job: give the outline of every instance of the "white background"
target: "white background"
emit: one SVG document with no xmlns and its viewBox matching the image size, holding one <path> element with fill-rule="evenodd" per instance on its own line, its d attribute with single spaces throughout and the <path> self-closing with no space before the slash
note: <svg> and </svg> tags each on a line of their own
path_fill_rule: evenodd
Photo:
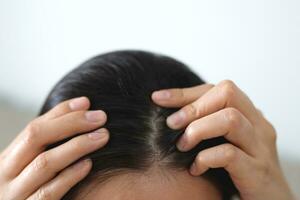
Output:
<svg viewBox="0 0 300 200">
<path fill-rule="evenodd" d="M 107 1 L 85 0 L 35 0 L 0 0 L 0 96 L 22 110 L 31 110 L 35 115 L 50 89 L 63 75 L 83 61 L 97 54 L 112 50 L 125 49 L 143 49 L 167 54 L 185 62 L 207 81 L 217 83 L 223 79 L 232 79 L 243 89 L 274 125 L 278 132 L 278 141 L 279 151 L 282 155 L 300 160 L 300 122 L 299 118 L 300 110 L 300 0 L 254 0 L 248 1 L 232 0 L 224 1 L 220 0 L 198 1 L 186 0 L 182 1 L 168 0 L 153 0 L 149 1 L 135 0 L 118 1 L 112 0 Z M 1 133 L 0 139 L 5 137 L 5 133 Z"/>
</svg>

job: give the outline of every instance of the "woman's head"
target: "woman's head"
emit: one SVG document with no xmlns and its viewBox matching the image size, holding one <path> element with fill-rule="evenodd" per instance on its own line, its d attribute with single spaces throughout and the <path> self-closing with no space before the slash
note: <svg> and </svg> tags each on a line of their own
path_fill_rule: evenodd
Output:
<svg viewBox="0 0 300 200">
<path fill-rule="evenodd" d="M 104 127 L 110 131 L 110 140 L 106 146 L 87 156 L 93 160 L 93 168 L 88 176 L 65 195 L 64 199 L 80 198 L 93 199 L 91 196 L 100 195 L 101 199 L 138 199 L 142 200 L 151 199 L 178 199 L 187 198 L 193 200 L 201 199 L 201 195 L 210 194 L 212 200 L 218 198 L 218 192 L 226 200 L 236 191 L 227 173 L 222 169 L 211 169 L 200 177 L 193 177 L 187 171 L 199 151 L 227 141 L 222 137 L 206 140 L 202 142 L 189 152 L 180 152 L 176 147 L 176 142 L 185 129 L 173 130 L 166 125 L 166 117 L 179 108 L 163 108 L 153 103 L 151 97 L 152 91 L 167 88 L 180 88 L 198 85 L 205 83 L 184 64 L 169 57 L 142 51 L 118 51 L 97 56 L 84 63 L 69 73 L 53 88 L 40 112 L 41 115 L 62 101 L 79 96 L 87 96 L 91 102 L 90 110 L 102 109 L 106 112 L 108 119 Z M 210 199 L 207 197 L 202 197 L 202 199 Z"/>
</svg>

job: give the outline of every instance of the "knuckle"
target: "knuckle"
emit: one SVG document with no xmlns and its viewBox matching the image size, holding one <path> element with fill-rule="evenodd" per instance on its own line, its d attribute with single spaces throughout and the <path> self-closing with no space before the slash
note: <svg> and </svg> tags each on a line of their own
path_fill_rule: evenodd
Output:
<svg viewBox="0 0 300 200">
<path fill-rule="evenodd" d="M 277 141 L 277 135 L 275 127 L 269 122 L 267 123 L 269 127 L 269 132 L 268 130 L 270 138 L 273 142 L 275 142 Z"/>
<path fill-rule="evenodd" d="M 270 139 L 272 143 L 276 143 L 277 139 L 277 133 L 274 131 L 270 131 L 269 134 Z"/>
<path fill-rule="evenodd" d="M 228 144 L 229 145 L 224 145 L 223 148 L 223 154 L 226 161 L 229 162 L 233 161 L 235 158 L 237 153 L 237 149 L 232 145 Z"/>
<path fill-rule="evenodd" d="M 265 121 L 264 126 L 265 128 L 264 129 L 266 133 L 265 134 L 267 139 L 273 143 L 275 144 L 277 140 L 277 133 L 275 128 L 272 123 L 271 123 L 266 119 L 264 117 L 264 123 Z"/>
<path fill-rule="evenodd" d="M 197 109 L 195 105 L 193 104 L 189 104 L 184 107 L 184 111 L 186 112 L 188 116 L 197 117 L 198 115 Z"/>
<path fill-rule="evenodd" d="M 37 200 L 51 200 L 52 198 L 51 192 L 50 192 L 46 189 L 44 188 L 42 188 L 38 190 L 36 196 Z"/>
<path fill-rule="evenodd" d="M 232 97 L 236 92 L 236 86 L 234 82 L 230 80 L 223 80 L 225 81 L 221 81 L 219 85 L 221 89 L 222 92 L 226 98 L 232 98 Z"/>
<path fill-rule="evenodd" d="M 25 135 L 24 142 L 29 144 L 33 144 L 37 139 L 40 132 L 40 130 L 41 128 L 39 123 L 35 121 L 30 122 L 26 127 L 25 130 Z"/>
<path fill-rule="evenodd" d="M 268 164 L 264 162 L 265 163 L 260 163 L 258 169 L 260 172 L 261 176 L 261 180 L 266 180 L 266 177 L 269 177 L 271 169 L 270 168 Z"/>
<path fill-rule="evenodd" d="M 241 122 L 241 115 L 239 111 L 235 108 L 227 108 L 223 111 L 225 112 L 224 115 L 225 120 L 227 121 L 230 127 L 234 128 L 240 126 Z"/>
<path fill-rule="evenodd" d="M 195 135 L 195 132 L 194 127 L 188 126 L 190 127 L 187 127 L 184 134 L 183 133 L 183 137 L 181 137 L 182 141 L 183 139 L 184 141 L 185 146 L 188 146 L 193 145 L 196 138 L 194 135 Z"/>
<path fill-rule="evenodd" d="M 46 172 L 49 167 L 49 159 L 46 153 L 43 153 L 39 155 L 33 162 L 33 167 L 35 171 L 44 170 L 46 170 Z"/>
<path fill-rule="evenodd" d="M 257 108 L 256 109 L 256 110 L 259 114 L 260 116 L 264 117 L 264 113 L 262 112 L 263 111 Z"/>
<path fill-rule="evenodd" d="M 201 155 L 199 152 L 195 159 L 196 168 L 197 167 L 198 167 L 202 165 L 204 165 L 205 161 L 204 162 L 204 157 L 202 156 Z"/>
<path fill-rule="evenodd" d="M 232 80 L 228 79 L 224 80 L 223 80 L 218 84 L 226 87 L 230 86 L 228 87 L 231 87 L 235 86 L 235 84 Z"/>
<path fill-rule="evenodd" d="M 194 124 L 194 122 L 191 123 L 187 126 L 185 130 L 185 134 L 189 136 L 193 135 L 195 131 Z"/>
</svg>

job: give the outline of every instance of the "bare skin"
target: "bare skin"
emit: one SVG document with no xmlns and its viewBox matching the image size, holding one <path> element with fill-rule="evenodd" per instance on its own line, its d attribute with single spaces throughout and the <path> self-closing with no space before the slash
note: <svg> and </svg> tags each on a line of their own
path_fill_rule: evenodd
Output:
<svg viewBox="0 0 300 200">
<path fill-rule="evenodd" d="M 225 80 L 216 85 L 207 84 L 189 88 L 179 89 L 174 88 L 172 89 L 159 91 L 152 94 L 152 99 L 159 105 L 167 107 L 182 107 L 181 109 L 167 118 L 167 123 L 171 128 L 176 129 L 186 127 L 185 132 L 177 144 L 178 149 L 182 151 L 187 151 L 191 149 L 202 140 L 219 136 L 224 136 L 230 143 L 217 146 L 199 152 L 195 160 L 190 169 L 190 173 L 195 176 L 199 176 L 210 168 L 215 168 L 222 167 L 228 171 L 233 181 L 240 193 L 243 200 L 263 200 L 267 199 L 278 200 L 292 200 L 294 198 L 286 181 L 279 164 L 276 146 L 276 132 L 270 122 L 266 120 L 261 112 L 256 108 L 248 97 L 230 80 Z"/>
<path fill-rule="evenodd" d="M 176 200 L 182 200 L 186 199 L 191 200 L 221 200 L 221 195 L 213 184 L 203 178 L 190 175 L 187 170 L 183 171 L 172 171 L 170 170 L 162 171 L 162 169 L 155 169 L 143 174 L 139 173 L 128 173 L 115 176 L 103 184 L 93 183 L 83 190 L 81 194 L 74 199 L 77 200 L 98 200 L 100 196 L 102 200 Z"/>
<path fill-rule="evenodd" d="M 0 155 L 0 200 L 35 200 L 40 199 L 55 200 L 59 199 L 73 186 L 85 177 L 91 169 L 92 164 L 89 159 L 76 162 L 81 157 L 100 148 L 106 144 L 109 138 L 108 131 L 104 128 L 94 131 L 93 133 L 80 135 L 75 137 L 69 141 L 51 150 L 45 151 L 45 147 L 50 144 L 71 136 L 97 129 L 104 124 L 106 120 L 106 114 L 102 111 L 94 111 L 86 112 L 91 104 L 87 98 L 84 97 L 66 101 L 61 103 L 47 113 L 30 122 L 28 125 L 17 137 Z"/>
<path fill-rule="evenodd" d="M 189 88 L 179 89 L 175 88 L 153 93 L 152 98 L 158 105 L 169 107 L 182 107 L 180 111 L 168 117 L 167 124 L 172 128 L 176 129 L 186 127 L 185 133 L 177 145 L 179 150 L 186 151 L 192 148 L 202 140 L 218 136 L 225 136 L 231 143 L 225 144 L 201 151 L 196 158 L 190 170 L 190 175 L 180 176 L 183 181 L 192 181 L 210 168 L 224 167 L 229 173 L 240 193 L 243 200 L 259 200 L 263 199 L 282 200 L 290 200 L 294 199 L 279 165 L 276 147 L 276 133 L 273 127 L 255 107 L 246 95 L 231 81 L 223 81 L 215 86 L 207 84 Z M 0 200 L 34 200 L 38 199 L 59 200 L 71 188 L 88 174 L 92 165 L 89 159 L 77 162 L 83 156 L 104 146 L 109 138 L 108 130 L 101 128 L 107 120 L 104 111 L 87 111 L 90 106 L 89 100 L 85 97 L 64 101 L 45 114 L 32 121 L 0 155 Z M 85 134 L 77 136 L 73 139 L 51 150 L 45 150 L 46 146 L 69 137 L 98 129 L 91 134 Z M 131 194 L 146 196 L 136 196 L 136 198 L 146 198 L 147 188 L 156 187 L 150 183 L 143 188 L 135 188 L 141 192 Z M 165 190 L 173 194 L 168 184 L 163 184 Z M 197 186 L 202 187 L 209 187 L 209 183 L 203 182 Z M 177 182 L 171 182 L 177 186 L 174 195 L 180 188 Z M 205 195 L 216 195 L 212 188 L 211 193 Z M 152 179 L 154 184 L 160 179 Z M 151 192 L 156 195 L 160 194 Z"/>
</svg>

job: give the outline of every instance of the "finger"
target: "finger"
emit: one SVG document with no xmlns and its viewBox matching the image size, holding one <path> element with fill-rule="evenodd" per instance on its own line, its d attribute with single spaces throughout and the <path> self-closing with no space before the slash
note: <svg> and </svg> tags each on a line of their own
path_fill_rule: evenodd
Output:
<svg viewBox="0 0 300 200">
<path fill-rule="evenodd" d="M 85 177 L 91 169 L 92 164 L 91 160 L 87 159 L 88 160 L 83 160 L 67 168 L 61 172 L 53 179 L 49 182 L 40 188 L 32 195 L 27 199 L 29 200 L 39 200 L 43 199 L 52 200 L 56 200 L 60 199 L 74 186 Z"/>
<path fill-rule="evenodd" d="M 78 136 L 63 144 L 57 147 L 47 151 L 41 154 L 32 161 L 20 174 L 20 175 L 13 180 L 13 184 L 21 197 L 25 198 L 36 190 L 42 185 L 52 179 L 57 173 L 65 168 L 80 158 L 104 146 L 107 142 L 109 137 L 108 132 L 106 129 L 103 128 L 90 134 L 86 134 Z"/>
<path fill-rule="evenodd" d="M 104 111 L 100 110 L 94 111 L 79 111 L 73 112 L 52 120 L 50 120 L 46 123 L 36 124 L 38 125 L 32 124 L 31 130 L 29 129 L 29 138 L 31 133 L 37 140 L 30 141 L 35 145 L 45 146 L 55 142 L 59 141 L 68 137 L 73 136 L 79 133 L 83 133 L 97 128 L 105 124 L 107 117 Z M 39 132 L 36 135 L 35 132 Z M 25 133 L 26 135 L 26 130 Z"/>
<path fill-rule="evenodd" d="M 210 168 L 224 168 L 230 175 L 234 182 L 235 181 L 246 178 L 244 176 L 251 176 L 251 172 L 255 169 L 255 163 L 254 159 L 238 148 L 231 144 L 227 143 L 206 149 L 198 153 L 190 169 L 190 173 L 195 176 L 202 174 Z"/>
<path fill-rule="evenodd" d="M 15 140 L 11 146 L 4 163 L 0 168 L 3 170 L 8 177 L 14 177 L 39 154 L 44 150 L 46 146 L 53 143 L 80 133 L 82 133 L 96 129 L 103 125 L 106 121 L 106 116 L 103 111 L 99 110 L 100 111 L 80 111 L 72 112 L 57 118 L 51 120 L 45 121 L 34 121 L 29 124 L 24 130 Z"/>
<path fill-rule="evenodd" d="M 200 118 L 209 114 L 213 113 L 226 107 L 233 107 L 237 109 L 252 123 L 256 122 L 258 118 L 258 114 L 256 108 L 247 96 L 231 81 L 226 80 L 221 82 L 198 99 L 190 104 L 185 106 L 178 111 L 174 113 L 167 118 L 167 122 L 168 126 L 174 129 L 179 129 L 185 126 L 196 119 Z"/>
<path fill-rule="evenodd" d="M 45 113 L 45 114 L 41 116 L 42 119 L 47 120 L 56 118 L 61 116 L 70 112 L 82 110 L 87 110 L 90 106 L 90 102 L 88 98 L 83 96 L 84 97 L 79 97 L 64 101 L 55 106 L 54 108 Z"/>
<path fill-rule="evenodd" d="M 43 115 L 39 117 L 34 120 L 25 128 L 26 132 L 29 132 L 29 137 L 26 136 L 24 137 L 29 139 L 31 134 L 30 132 L 35 129 L 35 124 L 42 123 L 42 121 L 46 122 L 47 121 L 71 112 L 74 111 L 89 109 L 90 103 L 87 97 L 80 97 L 78 98 L 74 98 L 60 103 Z M 11 155 L 17 154 L 19 150 L 19 148 L 22 149 L 19 144 L 24 141 L 26 143 L 22 133 L 18 135 L 18 137 L 1 153 L 2 157 L 8 158 L 8 154 Z M 12 163 L 9 163 L 7 168 L 11 169 L 13 168 L 11 164 Z M 18 161 L 20 160 L 16 158 L 12 158 Z"/>
<path fill-rule="evenodd" d="M 87 97 L 77 97 L 79 98 L 74 98 L 60 103 L 43 115 L 38 117 L 33 121 L 39 121 L 43 120 L 46 121 L 63 115 L 73 111 L 85 110 L 89 108 L 90 104 L 90 103 Z M 7 151 L 9 151 L 10 146 L 8 146 L 1 154 L 3 155 L 7 153 Z"/>
<path fill-rule="evenodd" d="M 184 133 L 179 140 L 176 146 L 182 151 L 187 151 L 193 148 L 203 140 L 222 136 L 226 138 L 230 142 L 239 147 L 248 154 L 253 155 L 255 151 L 255 144 L 254 129 L 252 125 L 245 116 L 234 108 L 226 108 L 224 109 L 194 121 L 188 125 Z"/>
<path fill-rule="evenodd" d="M 186 88 L 177 88 L 167 89 L 156 91 L 152 93 L 152 100 L 159 105 L 166 107 L 181 107 L 196 100 L 214 86 L 211 84 L 203 84 L 197 86 Z"/>
</svg>

